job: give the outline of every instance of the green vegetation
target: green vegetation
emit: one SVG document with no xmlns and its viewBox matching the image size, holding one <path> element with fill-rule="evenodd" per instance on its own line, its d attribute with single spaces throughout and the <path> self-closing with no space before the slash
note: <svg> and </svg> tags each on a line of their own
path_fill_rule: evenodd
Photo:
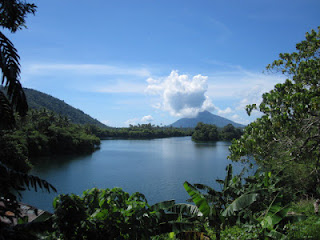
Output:
<svg viewBox="0 0 320 240">
<path fill-rule="evenodd" d="M 248 155 L 253 156 L 257 163 L 267 169 L 275 173 L 282 171 L 283 179 L 286 179 L 286 187 L 292 189 L 292 191 L 315 196 L 320 197 L 320 179 L 319 175 L 320 167 L 320 89 L 319 85 L 320 67 L 319 51 L 320 45 L 320 33 L 313 30 L 305 35 L 307 39 L 296 45 L 297 52 L 280 54 L 280 59 L 273 62 L 267 69 L 281 71 L 289 77 L 283 84 L 278 84 L 270 92 L 263 94 L 263 102 L 257 107 L 255 104 L 247 106 L 248 115 L 257 108 L 263 115 L 245 128 L 243 136 L 239 140 L 235 140 L 230 148 L 231 152 L 230 158 L 235 161 L 246 161 Z"/>
<path fill-rule="evenodd" d="M 55 199 L 53 203 L 55 210 L 53 217 L 53 227 L 51 237 L 54 239 L 98 239 L 148 239 L 152 236 L 171 232 L 175 229 L 185 227 L 185 224 L 178 221 L 179 215 L 173 212 L 172 208 L 175 204 L 174 200 L 158 203 L 152 206 L 149 205 L 144 195 L 138 192 L 130 195 L 119 188 L 109 189 L 95 189 L 84 191 L 82 198 L 76 195 L 61 195 Z"/>
<path fill-rule="evenodd" d="M 129 128 L 118 128 L 100 129 L 93 126 L 88 126 L 90 132 L 103 139 L 107 138 L 111 138 L 134 139 L 147 139 L 158 138 L 175 137 L 188 136 L 192 135 L 193 131 L 192 129 L 181 129 L 170 127 L 161 127 L 148 124 L 139 124 L 135 126 L 130 124 Z"/>
<path fill-rule="evenodd" d="M 38 187 L 48 191 L 52 190 L 57 191 L 54 187 L 46 181 L 34 176 L 23 173 L 27 165 L 24 156 L 26 149 L 24 146 L 25 142 L 20 136 L 18 132 L 11 136 L 4 136 L 2 131 L 0 137 L 1 141 L 0 145 L 1 149 L 0 164 L 0 239 L 34 239 L 33 234 L 24 228 L 19 226 L 11 226 L 10 222 L 21 216 L 18 200 L 19 192 L 27 189 L 33 188 L 36 192 Z M 28 110 L 28 106 L 20 81 L 20 75 L 19 56 L 11 41 L 0 31 L 0 66 L 2 74 L 2 79 L 1 83 L 5 88 L 0 88 L 0 131 L 11 129 L 15 126 L 15 121 L 14 112 L 18 113 L 21 117 L 25 116 Z M 28 13 L 34 14 L 36 10 L 36 5 L 16 0 L 10 1 L 0 0 L 0 26 L 8 30 L 13 33 L 25 26 L 25 18 Z M 5 140 L 7 148 L 2 145 Z"/>
<path fill-rule="evenodd" d="M 29 161 L 30 157 L 60 154 L 66 154 L 75 153 L 79 154 L 84 153 L 92 153 L 100 143 L 100 139 L 93 135 L 87 133 L 85 126 L 78 125 L 70 123 L 66 117 L 62 117 L 44 109 L 41 111 L 30 111 L 22 120 L 17 117 L 16 124 L 17 122 L 16 128 L 11 130 L 0 131 L 0 146 L 2 150 L 0 154 L 3 163 L 17 170 L 25 172 L 29 169 Z"/>
<path fill-rule="evenodd" d="M 218 129 L 216 125 L 206 124 L 199 122 L 196 127 L 194 132 L 192 135 L 192 139 L 196 141 L 217 141 L 221 140 L 230 141 L 234 139 L 238 139 L 240 138 L 242 134 L 242 130 L 234 127 L 232 124 L 229 124 L 222 128 L 223 129 Z"/>
<path fill-rule="evenodd" d="M 192 184 L 185 182 L 184 187 L 200 211 L 207 219 L 209 227 L 213 227 L 216 239 L 221 239 L 222 232 L 227 228 L 235 226 L 241 226 L 245 224 L 258 225 L 260 229 L 258 233 L 260 237 L 266 236 L 269 234 L 279 234 L 274 232 L 275 226 L 283 219 L 288 208 L 285 204 L 286 197 L 283 190 L 278 186 L 281 186 L 281 180 L 269 172 L 261 172 L 259 169 L 254 176 L 243 178 L 244 171 L 238 175 L 233 176 L 232 165 L 227 166 L 227 177 L 223 180 L 216 180 L 221 186 L 222 191 L 218 191 L 206 185 L 200 184 Z"/>
<path fill-rule="evenodd" d="M 84 124 L 95 125 L 101 128 L 106 128 L 108 127 L 97 120 L 84 113 L 84 112 L 69 105 L 63 101 L 49 95 L 32 89 L 24 88 L 24 90 L 28 103 L 30 109 L 41 110 L 44 108 L 55 113 L 68 118 L 72 123 L 77 124 Z"/>
<path fill-rule="evenodd" d="M 81 126 L 71 124 L 67 118 L 59 116 L 45 110 L 27 112 L 28 108 L 24 93 L 19 81 L 19 57 L 12 43 L 0 32 L 0 40 L 2 83 L 6 86 L 0 93 L 0 151 L 0 239 L 34 239 L 38 237 L 52 239 L 149 239 L 153 237 L 157 239 L 186 239 L 190 237 L 220 239 L 320 239 L 320 217 L 312 212 L 312 201 L 301 202 L 301 196 L 320 198 L 320 168 L 320 89 L 319 85 L 320 67 L 319 53 L 320 45 L 320 26 L 318 32 L 312 31 L 306 35 L 306 40 L 297 45 L 297 52 L 280 54 L 280 58 L 267 68 L 280 70 L 289 76 L 285 83 L 276 85 L 273 90 L 263 95 L 263 102 L 258 106 L 263 116 L 245 128 L 243 136 L 239 139 L 232 142 L 230 159 L 237 161 L 248 161 L 251 155 L 261 167 L 253 176 L 244 177 L 244 171 L 237 175 L 233 174 L 232 166 L 228 165 L 225 179 L 216 181 L 222 186 L 220 191 L 203 184 L 192 184 L 185 182 L 184 187 L 194 204 L 176 204 L 172 200 L 149 206 L 144 196 L 139 193 L 130 195 L 120 189 L 88 190 L 81 197 L 74 195 L 61 195 L 53 201 L 55 212 L 51 219 L 38 224 L 12 226 L 1 219 L 12 220 L 21 216 L 16 195 L 27 188 L 51 190 L 56 191 L 54 187 L 44 180 L 24 173 L 28 167 L 28 156 L 35 156 L 49 153 L 92 152 L 100 140 L 91 133 L 106 137 L 147 138 L 158 136 L 170 136 L 181 133 L 175 129 L 154 127 L 149 124 L 137 126 L 131 126 L 125 130 L 103 130 L 89 125 Z M 26 14 L 35 12 L 36 6 L 17 0 L 12 1 L 0 1 L 1 26 L 13 32 L 24 27 Z M 207 139 L 219 139 L 218 129 L 200 124 L 194 135 Z M 238 132 L 229 126 L 223 132 L 223 138 L 231 138 Z M 254 104 L 247 106 L 248 115 L 258 107 Z"/>
</svg>

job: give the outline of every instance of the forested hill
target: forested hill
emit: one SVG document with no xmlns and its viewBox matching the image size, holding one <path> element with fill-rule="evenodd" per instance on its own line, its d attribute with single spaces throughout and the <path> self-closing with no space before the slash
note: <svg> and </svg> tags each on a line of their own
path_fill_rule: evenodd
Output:
<svg viewBox="0 0 320 240">
<path fill-rule="evenodd" d="M 93 124 L 103 128 L 107 128 L 107 126 L 98 121 L 82 111 L 71 106 L 63 101 L 49 95 L 32 89 L 24 88 L 24 91 L 26 95 L 28 103 L 30 109 L 40 109 L 45 108 L 63 116 L 67 116 L 71 121 L 72 123 L 81 124 Z"/>
<path fill-rule="evenodd" d="M 198 122 L 202 122 L 206 124 L 210 124 L 215 125 L 220 128 L 221 128 L 231 123 L 234 127 L 238 128 L 242 128 L 245 126 L 244 125 L 237 123 L 234 122 L 230 120 L 211 113 L 207 111 L 203 111 L 205 112 L 200 112 L 196 117 L 192 118 L 182 118 L 170 125 L 171 126 L 179 128 L 181 127 L 184 128 L 195 128 Z"/>
</svg>

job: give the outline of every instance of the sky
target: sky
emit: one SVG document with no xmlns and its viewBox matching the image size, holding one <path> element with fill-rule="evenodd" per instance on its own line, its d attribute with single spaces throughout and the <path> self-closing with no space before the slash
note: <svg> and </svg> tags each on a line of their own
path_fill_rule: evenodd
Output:
<svg viewBox="0 0 320 240">
<path fill-rule="evenodd" d="M 81 110 L 109 126 L 122 127 L 131 124 L 151 123 L 157 125 L 168 125 L 183 117 L 192 117 L 204 109 L 242 124 L 247 124 L 259 117 L 259 112 L 250 117 L 245 112 L 245 105 L 260 102 L 263 93 L 271 90 L 275 84 L 284 81 L 286 77 L 273 73 L 264 72 L 266 66 L 278 58 L 279 53 L 293 52 L 296 44 L 304 39 L 305 33 L 320 26 L 320 0 L 225 0 L 76 0 L 33 1 L 38 7 L 35 16 L 29 15 L 26 22 L 27 28 L 13 34 L 5 31 L 6 36 L 13 42 L 20 56 L 21 70 L 21 82 L 23 87 L 32 88 L 56 97 Z"/>
</svg>

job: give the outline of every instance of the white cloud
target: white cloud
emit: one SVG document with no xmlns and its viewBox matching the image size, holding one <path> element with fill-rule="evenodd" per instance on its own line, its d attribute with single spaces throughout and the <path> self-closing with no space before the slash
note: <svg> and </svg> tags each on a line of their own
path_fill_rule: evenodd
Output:
<svg viewBox="0 0 320 240">
<path fill-rule="evenodd" d="M 48 63 L 25 63 L 23 65 L 22 78 L 25 84 L 33 88 L 41 88 L 37 86 L 53 86 L 58 85 L 62 88 L 75 90 L 83 92 L 114 93 L 144 93 L 144 90 L 147 85 L 145 82 L 145 78 L 150 76 L 150 72 L 147 68 L 121 65 L 95 64 L 82 64 L 60 63 L 56 64 Z M 42 80 L 46 78 L 46 82 Z"/>
<path fill-rule="evenodd" d="M 27 74 L 46 74 L 49 72 L 58 72 L 56 71 L 64 72 L 68 72 L 73 74 L 82 75 L 131 75 L 136 76 L 145 77 L 150 75 L 150 73 L 147 69 L 143 68 L 134 68 L 126 66 L 118 66 L 103 64 L 62 64 L 38 63 L 33 64 L 25 64 L 23 71 Z"/>
<path fill-rule="evenodd" d="M 206 94 L 208 88 L 207 81 L 207 77 L 199 74 L 191 78 L 187 75 L 179 75 L 177 71 L 172 71 L 170 75 L 163 79 L 155 79 L 149 78 L 147 81 L 149 85 L 146 90 L 147 93 L 158 95 L 161 97 L 161 103 L 157 105 L 160 108 L 165 111 L 168 111 L 172 116 L 183 117 L 191 117 L 197 115 L 201 111 L 207 110 L 212 111 L 214 108 L 214 106 L 209 98 Z"/>
<path fill-rule="evenodd" d="M 106 84 L 108 83 L 102 84 L 97 84 L 97 86 L 87 87 L 87 90 L 91 92 L 106 93 L 143 93 L 146 86 L 145 83 L 135 83 L 120 81 L 119 81 L 115 83 Z"/>
<path fill-rule="evenodd" d="M 152 116 L 151 115 L 147 115 L 147 116 L 142 117 L 141 121 L 144 122 L 152 122 L 154 120 Z"/>
</svg>

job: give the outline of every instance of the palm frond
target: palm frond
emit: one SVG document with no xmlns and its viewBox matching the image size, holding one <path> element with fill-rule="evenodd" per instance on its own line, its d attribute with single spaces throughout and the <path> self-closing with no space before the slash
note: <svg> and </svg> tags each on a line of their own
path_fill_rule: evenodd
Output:
<svg viewBox="0 0 320 240">
<path fill-rule="evenodd" d="M 56 188 L 45 180 L 39 178 L 39 177 L 20 172 L 14 170 L 8 167 L 0 161 L 1 184 L 2 183 L 6 183 L 5 186 L 2 184 L 1 188 L 0 186 L 0 190 L 1 192 L 3 187 L 9 189 L 11 188 L 19 190 L 24 190 L 26 186 L 27 189 L 33 188 L 36 192 L 38 188 L 46 190 L 50 193 L 50 190 L 57 192 Z"/>
<path fill-rule="evenodd" d="M 5 28 L 9 29 L 11 32 L 15 32 L 20 29 L 24 27 L 26 27 L 25 22 L 25 18 L 28 13 L 35 14 L 36 8 L 35 4 L 30 4 L 20 0 L 0 0 L 0 25 Z"/>
<path fill-rule="evenodd" d="M 14 113 L 11 105 L 5 94 L 1 91 L 0 92 L 0 129 L 6 128 L 5 129 L 14 127 L 15 122 Z"/>
<path fill-rule="evenodd" d="M 2 73 L 2 79 L 1 84 L 5 86 L 7 93 L 8 98 L 12 105 L 19 114 L 23 116 L 27 113 L 28 109 L 27 101 L 22 87 L 19 81 L 20 75 L 20 70 L 19 57 L 15 48 L 10 40 L 0 31 L 0 66 Z"/>
</svg>

